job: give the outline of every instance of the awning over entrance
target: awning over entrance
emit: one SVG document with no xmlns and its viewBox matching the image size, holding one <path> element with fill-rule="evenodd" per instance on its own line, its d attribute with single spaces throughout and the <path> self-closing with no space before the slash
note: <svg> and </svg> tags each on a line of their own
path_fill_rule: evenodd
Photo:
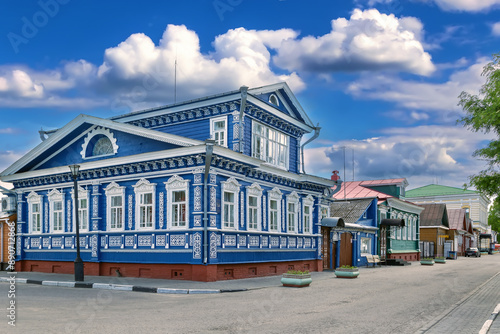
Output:
<svg viewBox="0 0 500 334">
<path fill-rule="evenodd" d="M 320 223 L 321 226 L 330 227 L 343 227 L 345 226 L 343 218 L 339 217 L 326 217 L 322 219 Z"/>
<path fill-rule="evenodd" d="M 382 226 L 394 226 L 403 227 L 405 226 L 405 222 L 404 219 L 383 219 L 380 224 Z"/>
</svg>

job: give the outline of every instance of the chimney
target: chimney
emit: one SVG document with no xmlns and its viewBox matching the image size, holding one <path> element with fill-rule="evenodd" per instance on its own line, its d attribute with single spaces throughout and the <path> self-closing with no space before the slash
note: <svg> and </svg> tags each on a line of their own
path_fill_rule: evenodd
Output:
<svg viewBox="0 0 500 334">
<path fill-rule="evenodd" d="M 339 171 L 338 170 L 334 170 L 332 173 L 334 174 L 331 176 L 331 180 L 334 181 L 336 181 L 337 182 L 340 178 L 339 174 L 338 176 Z"/>
</svg>

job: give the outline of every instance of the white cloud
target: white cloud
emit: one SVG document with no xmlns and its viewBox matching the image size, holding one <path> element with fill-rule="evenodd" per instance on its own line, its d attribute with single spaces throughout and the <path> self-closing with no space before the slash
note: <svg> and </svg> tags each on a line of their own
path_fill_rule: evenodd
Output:
<svg viewBox="0 0 500 334">
<path fill-rule="evenodd" d="M 356 97 L 367 99 L 388 101 L 393 102 L 400 108 L 406 109 L 412 112 L 421 111 L 435 111 L 452 113 L 455 121 L 461 110 L 457 105 L 459 95 L 463 90 L 473 94 L 477 94 L 480 88 L 484 84 L 485 79 L 481 74 L 484 66 L 489 60 L 485 58 L 481 58 L 467 68 L 455 71 L 451 74 L 446 82 L 440 83 L 434 83 L 406 80 L 401 79 L 395 76 L 380 75 L 376 76 L 371 75 L 364 76 L 360 79 L 350 84 L 347 89 L 348 93 Z M 414 119 L 416 114 L 411 115 Z M 449 122 L 451 119 L 443 120 Z"/>
<path fill-rule="evenodd" d="M 315 72 L 336 71 L 382 70 L 403 71 L 424 75 L 429 75 L 435 69 L 430 56 L 424 49 L 420 40 L 423 33 L 422 23 L 414 17 L 398 18 L 392 14 L 388 15 L 381 13 L 375 9 L 362 11 L 356 8 L 349 19 L 341 18 L 332 21 L 332 31 L 322 36 L 307 36 L 300 39 L 284 39 L 273 60 L 277 66 L 295 71 L 311 71 Z"/>
<path fill-rule="evenodd" d="M 500 36 L 500 22 L 499 22 L 492 24 L 492 34 L 495 36 Z"/>
<path fill-rule="evenodd" d="M 494 8 L 500 5 L 500 0 L 433 0 L 440 8 L 446 11 L 460 11 L 473 12 L 486 11 Z"/>
<path fill-rule="evenodd" d="M 0 151 L 0 172 L 2 172 L 16 161 L 21 158 L 24 154 L 22 153 L 11 151 Z"/>
<path fill-rule="evenodd" d="M 493 135 L 471 132 L 460 126 L 419 126 L 411 128 L 393 128 L 382 130 L 381 136 L 357 141 L 341 141 L 331 145 L 305 150 L 306 172 L 310 174 L 322 175 L 328 178 L 332 170 L 340 170 L 342 176 L 344 163 L 342 146 L 346 146 L 346 180 L 352 180 L 352 151 L 354 148 L 354 174 L 356 180 L 407 177 L 413 186 L 428 183 L 433 179 L 437 178 L 445 184 L 460 185 L 468 181 L 468 176 L 477 172 L 485 167 L 483 162 L 471 158 L 472 154 L 484 141 L 493 139 Z"/>
</svg>

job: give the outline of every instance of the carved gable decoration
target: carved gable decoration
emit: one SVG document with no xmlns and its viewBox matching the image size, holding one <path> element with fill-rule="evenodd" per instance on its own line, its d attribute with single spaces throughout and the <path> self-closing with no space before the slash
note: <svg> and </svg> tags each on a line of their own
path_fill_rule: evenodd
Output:
<svg viewBox="0 0 500 334">
<path fill-rule="evenodd" d="M 82 144 L 82 151 L 80 152 L 81 156 L 85 159 L 97 157 L 102 156 L 106 156 L 113 155 L 117 153 L 119 147 L 116 143 L 116 139 L 111 131 L 102 127 L 98 127 L 88 133 L 84 140 L 84 144 Z"/>
</svg>

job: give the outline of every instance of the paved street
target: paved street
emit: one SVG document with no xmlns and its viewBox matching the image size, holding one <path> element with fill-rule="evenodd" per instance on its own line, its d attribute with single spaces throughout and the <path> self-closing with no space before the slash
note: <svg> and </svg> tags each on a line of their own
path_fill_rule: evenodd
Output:
<svg viewBox="0 0 500 334">
<path fill-rule="evenodd" d="M 359 278 L 352 280 L 334 278 L 333 272 L 315 273 L 312 286 L 301 289 L 280 287 L 279 277 L 208 283 L 194 282 L 176 282 L 161 280 L 102 278 L 99 282 L 129 283 L 138 282 L 144 286 L 196 288 L 235 288 L 246 284 L 252 291 L 211 294 L 158 294 L 139 292 L 59 287 L 17 283 L 16 288 L 16 326 L 13 332 L 26 333 L 134 333 L 138 332 L 163 333 L 297 333 L 477 333 L 500 300 L 500 277 L 499 273 L 500 254 L 478 258 L 461 258 L 443 265 L 425 266 L 416 263 L 407 267 L 362 268 Z M 7 296 L 9 284 L 0 282 L 0 296 Z M 13 329 L 7 324 L 7 318 L 3 317 L 0 332 Z M 3 307 L 7 307 L 7 298 L 1 297 L 5 301 Z M 46 279 L 52 275 L 39 275 Z M 97 282 L 100 278 L 87 278 Z M 497 328 L 499 320 L 491 328 Z"/>
</svg>

